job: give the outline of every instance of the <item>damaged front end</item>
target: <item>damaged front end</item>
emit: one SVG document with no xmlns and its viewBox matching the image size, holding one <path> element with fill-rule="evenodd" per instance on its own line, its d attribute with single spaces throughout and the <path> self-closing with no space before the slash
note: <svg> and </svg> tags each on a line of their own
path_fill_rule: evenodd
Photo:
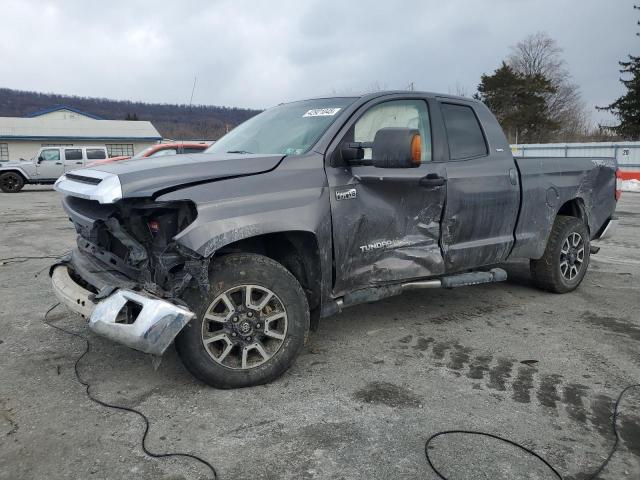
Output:
<svg viewBox="0 0 640 480">
<path fill-rule="evenodd" d="M 51 268 L 53 289 L 60 301 L 89 320 L 89 327 L 97 333 L 135 349 L 160 356 L 194 315 L 181 298 L 187 288 L 208 289 L 208 260 L 174 241 L 174 237 L 198 217 L 195 205 L 188 201 L 157 202 L 151 199 L 123 199 L 113 203 L 101 203 L 97 200 L 66 194 L 63 200 L 63 205 L 78 234 L 77 247 L 62 261 Z"/>
<path fill-rule="evenodd" d="M 138 199 L 122 200 L 112 205 L 101 205 L 89 200 L 68 196 L 63 199 L 63 204 L 78 233 L 78 250 L 101 261 L 105 267 L 124 275 L 145 290 L 163 298 L 177 299 L 195 277 L 202 287 L 206 288 L 207 261 L 196 253 L 176 243 L 173 238 L 196 219 L 197 211 L 193 203 L 188 201 L 158 202 L 148 199 Z"/>
</svg>

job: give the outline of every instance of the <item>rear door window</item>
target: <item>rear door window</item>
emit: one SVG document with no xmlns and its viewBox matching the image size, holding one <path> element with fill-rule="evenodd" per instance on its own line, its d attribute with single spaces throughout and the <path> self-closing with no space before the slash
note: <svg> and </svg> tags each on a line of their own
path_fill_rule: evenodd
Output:
<svg viewBox="0 0 640 480">
<path fill-rule="evenodd" d="M 459 160 L 488 155 L 488 151 L 485 139 L 479 122 L 473 110 L 470 106 L 446 103 L 442 103 L 441 107 L 447 132 L 450 155 L 450 160 Z"/>
<path fill-rule="evenodd" d="M 203 152 L 205 148 L 198 148 L 190 147 L 186 147 L 184 148 L 184 152 L 185 154 L 194 153 L 199 153 Z"/>
<path fill-rule="evenodd" d="M 80 149 L 65 149 L 65 160 L 82 160 L 82 150 Z"/>
<path fill-rule="evenodd" d="M 105 150 L 101 149 L 87 149 L 86 152 L 87 155 L 87 159 L 91 160 L 106 159 L 106 154 Z"/>
</svg>

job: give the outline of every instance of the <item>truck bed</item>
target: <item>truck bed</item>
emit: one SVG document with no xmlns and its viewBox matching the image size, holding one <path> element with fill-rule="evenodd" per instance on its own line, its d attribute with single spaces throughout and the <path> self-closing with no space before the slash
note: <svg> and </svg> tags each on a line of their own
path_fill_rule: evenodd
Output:
<svg viewBox="0 0 640 480">
<path fill-rule="evenodd" d="M 578 209 L 579 216 L 585 216 L 592 238 L 596 236 L 610 217 L 616 206 L 615 194 L 616 182 L 615 172 L 617 167 L 615 159 L 611 158 L 579 157 L 557 158 L 551 157 L 514 158 L 520 176 L 521 196 L 521 205 L 515 232 L 515 243 L 510 258 L 540 258 L 543 254 L 556 214 L 574 213 L 572 209 Z"/>
</svg>

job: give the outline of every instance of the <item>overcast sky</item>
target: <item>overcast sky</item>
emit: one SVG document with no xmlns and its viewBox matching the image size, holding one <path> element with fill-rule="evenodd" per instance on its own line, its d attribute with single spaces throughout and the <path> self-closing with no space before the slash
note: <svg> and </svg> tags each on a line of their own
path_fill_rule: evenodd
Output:
<svg viewBox="0 0 640 480">
<path fill-rule="evenodd" d="M 509 52 L 509 47 L 531 33 L 544 30 L 559 42 L 571 72 L 592 112 L 594 105 L 607 105 L 624 91 L 618 80 L 618 62 L 629 53 L 640 54 L 640 39 L 635 36 L 640 11 L 633 11 L 633 0 L 446 0 L 386 1 L 342 0 L 200 1 L 74 1 L 0 0 L 1 33 L 0 38 L 0 86 L 17 89 L 154 102 L 188 103 L 194 77 L 198 77 L 193 103 L 264 108 L 284 101 L 319 95 L 354 93 L 374 88 L 405 89 L 411 81 L 416 89 L 455 94 L 459 86 L 471 95 L 476 89 L 481 73 L 494 71 Z M 603 116 L 594 112 L 594 120 Z"/>
</svg>

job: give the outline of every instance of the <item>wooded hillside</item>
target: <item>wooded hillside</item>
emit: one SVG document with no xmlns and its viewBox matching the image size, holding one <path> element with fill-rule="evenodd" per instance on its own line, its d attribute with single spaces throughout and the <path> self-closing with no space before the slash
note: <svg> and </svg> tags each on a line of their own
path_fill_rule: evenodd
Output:
<svg viewBox="0 0 640 480">
<path fill-rule="evenodd" d="M 149 103 L 61 95 L 0 88 L 0 116 L 14 116 L 21 117 L 57 105 L 66 105 L 106 119 L 115 120 L 129 120 L 134 119 L 151 121 L 163 137 L 173 139 L 199 139 L 216 140 L 226 131 L 258 113 L 258 110 L 214 106 L 198 105 L 153 104 Z"/>
</svg>

